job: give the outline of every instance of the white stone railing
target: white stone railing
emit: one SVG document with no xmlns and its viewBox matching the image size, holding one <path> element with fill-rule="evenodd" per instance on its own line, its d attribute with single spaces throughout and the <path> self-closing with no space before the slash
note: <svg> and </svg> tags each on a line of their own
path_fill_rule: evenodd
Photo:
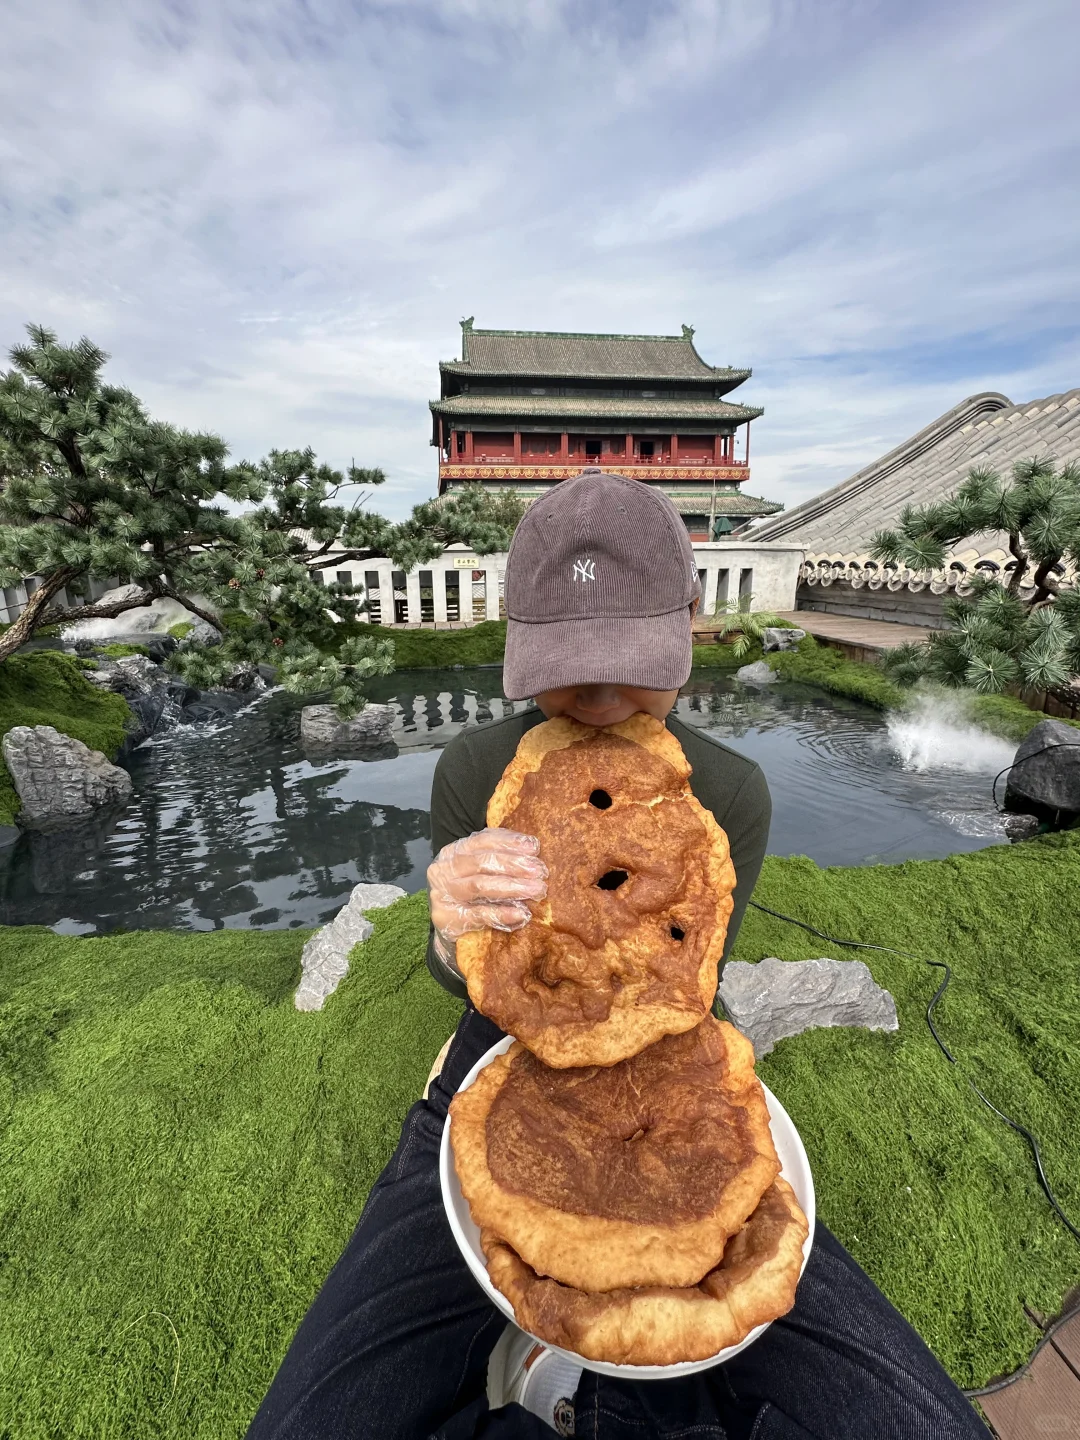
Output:
<svg viewBox="0 0 1080 1440">
<path fill-rule="evenodd" d="M 343 560 L 340 566 L 324 572 L 332 579 L 348 577 L 349 583 L 363 588 L 371 610 L 363 619 L 377 618 L 383 623 L 446 623 L 454 620 L 468 624 L 501 617 L 507 555 L 503 552 L 480 557 L 457 546 L 403 576 L 390 559 L 381 557 L 359 561 Z M 792 611 L 805 547 L 781 543 L 755 545 L 743 542 L 694 543 L 693 549 L 703 587 L 702 614 L 711 614 L 718 603 L 753 594 L 754 609 Z M 431 573 L 430 598 L 421 592 L 429 587 L 420 578 Z M 388 616 L 383 605 L 392 598 L 393 614 Z M 451 575 L 459 578 L 448 585 Z"/>
</svg>

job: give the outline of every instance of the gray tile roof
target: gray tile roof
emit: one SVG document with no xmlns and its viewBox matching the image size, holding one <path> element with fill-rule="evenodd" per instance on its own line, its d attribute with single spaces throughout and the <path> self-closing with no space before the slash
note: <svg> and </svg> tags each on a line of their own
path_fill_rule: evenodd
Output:
<svg viewBox="0 0 1080 1440">
<path fill-rule="evenodd" d="M 580 420 L 595 417 L 653 420 L 723 421 L 737 423 L 755 418 L 764 413 L 760 408 L 742 406 L 715 399 L 657 399 L 600 397 L 585 395 L 564 396 L 502 395 L 466 394 L 428 402 L 433 413 L 452 418 L 458 416 L 483 418 L 510 417 Z"/>
<path fill-rule="evenodd" d="M 821 495 L 753 529 L 753 539 L 794 541 L 806 545 L 809 554 L 860 553 L 867 549 L 875 531 L 895 525 L 904 506 L 935 501 L 956 490 L 973 466 L 986 465 L 1006 476 L 1015 462 L 1035 456 L 1052 457 L 1061 463 L 1080 459 L 1080 389 L 1017 405 L 1000 393 L 986 392 L 968 398 L 895 449 Z M 996 537 L 986 536 L 960 542 L 960 547 L 992 548 Z"/>
<path fill-rule="evenodd" d="M 463 359 L 441 363 L 441 369 L 452 374 L 502 376 L 517 375 L 671 380 L 678 379 L 736 384 L 751 376 L 750 369 L 708 366 L 693 347 L 693 329 L 684 325 L 682 336 L 633 335 L 472 329 L 470 321 L 463 323 Z"/>
</svg>

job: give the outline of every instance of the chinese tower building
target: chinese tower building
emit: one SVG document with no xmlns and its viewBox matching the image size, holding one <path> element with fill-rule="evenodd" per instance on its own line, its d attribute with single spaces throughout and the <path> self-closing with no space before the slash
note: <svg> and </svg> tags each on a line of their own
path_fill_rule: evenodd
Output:
<svg viewBox="0 0 1080 1440">
<path fill-rule="evenodd" d="M 751 370 L 709 366 L 694 349 L 692 328 L 684 325 L 679 336 L 572 333 L 477 329 L 470 318 L 462 322 L 462 359 L 440 362 L 441 397 L 430 403 L 433 422 L 432 444 L 439 450 L 439 494 L 476 481 L 494 490 L 510 490 L 527 503 L 586 466 L 596 466 L 650 483 L 670 496 L 693 539 L 723 538 L 759 517 L 775 514 L 784 506 L 744 493 L 749 476 L 749 429 L 763 411 L 726 398 L 751 375 Z"/>
</svg>

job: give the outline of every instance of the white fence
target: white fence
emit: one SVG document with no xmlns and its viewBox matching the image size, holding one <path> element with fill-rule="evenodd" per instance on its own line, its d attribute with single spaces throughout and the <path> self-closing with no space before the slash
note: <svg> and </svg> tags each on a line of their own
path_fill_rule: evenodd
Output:
<svg viewBox="0 0 1080 1440">
<path fill-rule="evenodd" d="M 369 614 L 366 618 L 386 624 L 471 623 L 502 616 L 506 553 L 478 556 L 456 547 L 408 574 L 395 569 L 393 561 L 383 557 L 357 562 L 343 560 L 340 567 L 324 572 L 331 578 L 365 588 Z M 693 545 L 702 585 L 702 611 L 710 614 L 718 602 L 753 594 L 754 609 L 794 610 L 799 571 L 805 551 L 803 546 L 780 543 L 755 545 L 744 543 L 711 542 Z"/>
<path fill-rule="evenodd" d="M 326 577 L 364 588 L 369 613 L 364 618 L 386 624 L 458 623 L 471 624 L 502 616 L 506 553 L 479 556 L 454 546 L 435 559 L 407 574 L 396 569 L 393 561 L 383 556 L 358 562 L 343 558 L 339 566 L 322 572 Z M 710 614 L 717 603 L 753 594 L 754 609 L 793 610 L 804 547 L 782 543 L 761 544 L 713 542 L 693 544 L 702 586 L 702 612 Z M 0 620 L 10 623 L 19 616 L 39 583 L 33 577 L 17 586 L 4 589 Z M 90 594 L 95 599 L 118 582 L 93 582 Z M 72 603 L 62 590 L 56 599 L 60 605 Z"/>
</svg>

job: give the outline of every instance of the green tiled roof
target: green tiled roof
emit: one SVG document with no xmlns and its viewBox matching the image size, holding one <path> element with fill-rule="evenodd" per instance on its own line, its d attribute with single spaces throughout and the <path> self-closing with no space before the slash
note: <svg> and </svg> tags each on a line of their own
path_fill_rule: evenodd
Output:
<svg viewBox="0 0 1080 1440">
<path fill-rule="evenodd" d="M 520 417 L 578 420 L 594 417 L 651 420 L 671 420 L 743 422 L 764 414 L 761 408 L 742 406 L 717 399 L 645 399 L 638 397 L 620 398 L 587 396 L 483 395 L 467 394 L 429 402 L 432 413 L 449 417 L 505 418 Z"/>
<path fill-rule="evenodd" d="M 751 376 L 750 369 L 709 366 L 693 347 L 693 327 L 684 326 L 681 336 L 473 329 L 471 322 L 463 322 L 463 360 L 440 363 L 444 372 L 466 376 L 556 376 L 582 378 L 618 378 L 639 380 L 684 380 L 723 383 L 728 389 Z"/>
</svg>

